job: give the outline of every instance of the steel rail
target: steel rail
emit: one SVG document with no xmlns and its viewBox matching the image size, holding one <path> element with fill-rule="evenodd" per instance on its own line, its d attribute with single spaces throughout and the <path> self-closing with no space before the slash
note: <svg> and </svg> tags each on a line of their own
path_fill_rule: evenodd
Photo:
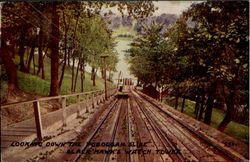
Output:
<svg viewBox="0 0 250 162">
<path fill-rule="evenodd" d="M 177 149 L 174 145 L 166 136 L 163 132 L 157 125 L 156 123 L 145 110 L 144 112 L 140 102 L 137 100 L 135 100 L 138 106 L 146 117 L 151 121 L 150 125 L 152 126 L 151 124 L 152 122 L 155 128 L 156 128 L 158 132 L 164 139 L 169 145 L 173 150 L 177 150 Z M 176 155 L 180 161 L 184 162 L 185 161 L 183 156 L 179 154 L 176 154 Z M 157 133 L 156 130 L 155 132 Z M 166 147 L 165 144 L 164 146 Z"/>
<path fill-rule="evenodd" d="M 110 108 L 110 109 L 107 113 L 102 121 L 100 122 L 95 130 L 88 139 L 84 145 L 81 149 L 80 153 L 77 155 L 73 161 L 73 162 L 77 162 L 81 156 L 83 151 L 88 147 L 88 143 L 92 140 L 102 125 L 107 118 L 108 116 L 111 112 L 118 101 L 118 99 L 116 99 L 114 103 Z"/>
<path fill-rule="evenodd" d="M 197 136 L 198 136 L 198 138 L 203 140 L 204 141 L 208 144 L 213 146 L 213 147 L 219 151 L 226 157 L 230 158 L 232 162 L 233 161 L 247 161 L 247 159 L 241 155 L 239 155 L 243 157 L 240 157 L 236 155 L 231 151 L 224 148 L 220 148 L 222 147 L 220 146 L 207 137 L 206 137 L 203 135 L 198 133 L 189 126 L 186 124 L 182 122 L 177 119 L 172 115 L 166 111 L 164 110 L 152 101 L 151 102 L 148 98 L 141 94 L 137 92 L 135 92 L 151 104 L 153 105 L 161 111 L 173 119 L 178 123 L 184 127 L 192 133 Z"/>
<path fill-rule="evenodd" d="M 128 131 L 129 143 L 133 142 L 132 141 L 131 130 L 130 119 L 129 114 L 130 110 L 129 99 L 129 97 L 127 101 L 128 103 L 127 109 L 128 119 Z M 133 162 L 133 158 L 132 154 L 129 154 L 129 158 L 130 162 Z M 129 146 L 129 152 L 131 150 L 131 146 Z"/>
<path fill-rule="evenodd" d="M 121 110 L 122 108 L 121 109 L 122 106 L 123 100 L 122 103 L 121 103 L 117 118 L 116 117 L 116 121 L 113 129 L 112 136 L 110 140 L 110 143 L 113 143 L 114 142 L 117 130 L 120 117 Z M 110 155 L 111 154 L 106 154 L 105 159 L 104 161 L 107 162 L 109 161 Z M 109 148 L 110 151 L 112 149 L 112 145 L 110 145 Z"/>
<path fill-rule="evenodd" d="M 185 136 L 186 140 L 187 139 L 193 144 L 197 146 L 197 143 L 193 141 L 192 136 L 191 137 L 185 134 L 182 135 Z M 195 156 L 193 157 L 197 157 L 194 155 L 198 153 L 194 151 L 188 146 L 188 145 L 182 142 L 182 143 L 190 152 L 191 153 Z M 157 114 L 151 109 L 149 109 L 149 113 L 152 114 L 153 114 L 154 117 L 158 120 L 160 120 Z M 176 134 L 172 132 L 170 128 L 167 128 L 169 127 L 165 124 L 167 122 L 165 122 L 163 123 L 162 123 L 165 128 L 166 126 L 166 129 L 170 132 L 178 139 L 178 137 L 174 135 Z M 182 133 L 182 130 L 175 125 L 172 125 L 174 128 Z M 212 154 L 208 153 L 206 153 L 210 155 Z M 173 118 L 168 119 L 170 120 Z M 200 147 L 199 144 L 198 147 Z M 163 115 L 165 115 L 164 113 Z M 167 123 L 169 123 L 168 121 Z"/>
<path fill-rule="evenodd" d="M 147 123 L 144 119 L 143 121 L 143 117 L 142 114 L 138 111 L 137 110 L 138 114 L 138 115 L 145 125 L 145 126 L 148 131 L 149 132 L 152 130 L 147 126 Z M 152 141 L 157 149 L 157 151 L 159 147 L 158 146 L 155 140 L 153 140 Z M 161 142 L 162 142 L 162 140 L 159 135 L 159 133 L 158 135 L 155 131 L 157 137 L 158 137 Z M 153 131 L 155 130 L 155 128 L 151 126 Z M 150 134 L 151 138 L 153 139 L 153 138 L 152 134 L 148 133 Z M 163 162 L 164 160 L 162 156 L 160 156 L 162 160 Z M 134 111 L 136 110 L 134 110 L 135 108 L 135 107 L 132 109 L 130 110 Z M 165 144 L 163 142 L 163 146 L 166 148 Z M 139 136 L 140 138 L 140 135 Z M 144 160 L 145 162 L 145 159 Z"/>
</svg>

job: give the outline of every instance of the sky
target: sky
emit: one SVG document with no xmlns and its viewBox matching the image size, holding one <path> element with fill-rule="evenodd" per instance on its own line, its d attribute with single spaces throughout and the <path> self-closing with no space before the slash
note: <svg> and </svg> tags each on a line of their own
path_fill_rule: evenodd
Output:
<svg viewBox="0 0 250 162">
<path fill-rule="evenodd" d="M 155 6 L 158 7 L 158 10 L 153 14 L 157 16 L 162 14 L 164 13 L 171 14 L 175 14 L 180 15 L 184 10 L 188 9 L 188 7 L 194 2 L 192 1 L 157 1 L 159 2 L 154 1 Z"/>
<path fill-rule="evenodd" d="M 155 7 L 158 7 L 158 10 L 154 12 L 154 16 L 156 16 L 160 15 L 164 13 L 169 14 L 174 14 L 181 15 L 182 11 L 186 10 L 193 2 L 200 2 L 198 1 L 153 1 Z M 112 8 L 107 8 L 109 9 L 102 8 L 103 12 L 106 12 L 110 10 L 114 13 L 120 15 L 120 13 L 118 12 L 116 7 Z"/>
<path fill-rule="evenodd" d="M 168 14 L 172 14 L 181 15 L 181 13 L 189 7 L 193 2 L 191 1 L 157 1 L 159 2 L 154 1 L 155 8 L 156 7 L 158 7 L 158 9 L 155 13 L 154 11 L 154 16 L 156 16 L 160 15 L 164 13 Z M 129 45 L 130 41 L 120 40 L 119 39 L 116 49 L 119 54 L 119 61 L 116 67 L 117 68 L 117 72 L 114 73 L 113 79 L 119 78 L 118 77 L 118 75 L 121 70 L 122 74 L 121 78 L 131 78 L 136 79 L 135 77 L 131 75 L 128 69 L 129 69 L 129 65 L 125 62 L 124 58 L 124 54 L 123 50 L 127 50 L 129 47 Z M 112 12 L 117 13 L 115 14 L 119 13 L 117 10 L 112 8 Z M 115 82 L 117 81 L 115 80 L 114 80 Z M 89 69 L 90 71 L 90 66 Z M 135 80 L 134 81 L 135 83 Z"/>
</svg>

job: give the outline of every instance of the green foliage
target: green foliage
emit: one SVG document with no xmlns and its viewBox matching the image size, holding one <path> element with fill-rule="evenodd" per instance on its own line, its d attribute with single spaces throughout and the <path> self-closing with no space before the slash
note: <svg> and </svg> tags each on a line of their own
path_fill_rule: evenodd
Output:
<svg viewBox="0 0 250 162">
<path fill-rule="evenodd" d="M 249 126 L 232 121 L 228 124 L 228 125 L 226 129 L 225 128 L 225 133 L 247 144 L 248 144 L 249 140 Z M 211 125 L 212 127 L 217 128 L 223 119 L 226 113 L 218 109 L 214 108 L 212 114 Z M 194 108 L 195 106 L 195 102 L 191 101 L 186 99 L 185 103 L 184 112 L 186 114 L 194 118 L 195 118 Z M 164 97 L 163 102 L 173 107 L 174 107 L 175 103 L 175 98 L 168 97 Z M 177 111 L 181 111 L 181 109 L 182 99 L 179 99 Z"/>
<path fill-rule="evenodd" d="M 50 87 L 50 66 L 45 66 L 46 68 L 45 69 L 46 79 L 44 80 L 37 76 L 30 74 L 25 73 L 18 71 L 18 78 L 19 88 L 23 91 L 30 94 L 38 95 L 43 96 L 47 96 L 49 95 Z M 96 85 L 97 86 L 93 87 L 91 81 L 91 76 L 90 74 L 86 72 L 85 75 L 84 88 L 84 92 L 92 91 L 95 90 L 104 89 L 104 80 L 98 77 L 97 77 L 96 81 Z M 70 94 L 71 92 L 71 69 L 67 66 L 65 73 L 65 77 L 63 81 L 62 87 L 60 90 L 59 94 L 62 95 Z M 7 82 L 5 81 L 1 83 L 1 93 L 3 97 L 6 92 L 7 92 Z M 78 78 L 77 83 L 76 91 L 75 93 L 81 92 L 80 82 L 80 78 Z M 107 83 L 107 87 L 110 88 L 116 86 L 112 84 L 113 83 L 108 81 Z M 46 58 L 45 61 L 45 65 L 49 65 L 50 61 L 50 59 Z M 67 102 L 70 103 L 75 103 L 76 100 L 72 98 Z M 30 70 L 33 71 L 33 65 Z M 4 73 L 4 71 L 1 72 Z"/>
<path fill-rule="evenodd" d="M 209 2 L 195 3 L 185 12 L 182 15 L 173 27 L 167 31 L 166 38 L 172 42 L 175 48 L 176 56 L 178 64 L 175 68 L 175 77 L 172 78 L 177 86 L 177 90 L 181 86 L 188 90 L 188 92 L 197 95 L 202 95 L 202 93 L 213 93 L 213 97 L 226 103 L 228 108 L 228 112 L 233 116 L 235 110 L 234 106 L 242 105 L 247 103 L 244 96 L 242 96 L 240 92 L 248 89 L 247 83 L 246 81 L 248 77 L 248 60 L 249 42 L 248 35 L 249 29 L 248 6 L 248 2 L 237 3 L 239 2 L 216 2 L 213 1 Z M 180 73 L 182 77 L 178 77 Z"/>
<path fill-rule="evenodd" d="M 166 40 L 164 40 L 161 34 L 162 26 L 157 26 L 159 25 L 152 24 L 152 26 L 148 27 L 145 33 L 134 40 L 129 51 L 127 51 L 130 55 L 131 56 L 128 60 L 131 66 L 130 67 L 131 72 L 143 83 L 148 84 L 156 83 L 156 86 L 159 85 L 162 79 L 162 76 L 164 68 L 164 64 L 162 64 L 164 61 L 165 56 L 166 58 L 167 51 Z"/>
<path fill-rule="evenodd" d="M 53 50 L 47 56 L 51 57 L 55 65 L 58 64 L 58 55 L 61 59 L 64 58 L 66 64 L 66 56 L 75 59 L 79 62 L 81 75 L 82 73 L 83 75 L 84 67 L 87 63 L 93 66 L 94 71 L 103 66 L 102 60 L 100 59 L 100 55 L 106 55 L 110 56 L 107 62 L 107 69 L 109 72 L 116 71 L 115 67 L 118 61 L 116 51 L 114 51 L 115 44 L 114 40 L 111 36 L 112 32 L 107 27 L 104 18 L 113 13 L 110 11 L 104 12 L 102 17 L 100 12 L 104 8 L 110 8 L 115 7 L 123 15 L 125 9 L 130 17 L 141 18 L 151 15 L 155 10 L 153 2 L 63 2 L 36 2 L 38 3 L 30 2 L 7 2 L 3 4 L 2 15 L 2 26 L 3 30 L 2 35 L 5 44 L 9 43 L 10 45 L 9 53 L 15 54 L 15 48 L 19 48 L 20 55 L 23 56 L 25 50 L 24 46 L 28 48 L 32 47 L 36 48 L 39 43 L 40 49 L 40 55 L 46 48 L 51 50 L 51 41 L 55 44 L 59 44 L 61 48 Z M 53 73 L 57 75 L 52 76 L 51 83 L 57 84 L 57 76 L 58 70 L 57 66 L 54 66 Z M 41 38 L 45 37 L 44 41 L 38 42 L 37 30 L 45 32 L 45 35 L 40 37 Z M 50 94 L 57 95 L 59 86 L 52 86 Z M 23 57 L 21 57 L 20 60 L 21 70 L 26 71 L 23 61 Z M 12 68 L 13 74 L 11 81 L 16 79 L 16 69 Z M 8 59 L 12 66 L 13 61 L 9 57 Z M 51 29 L 58 31 L 51 33 Z M 41 58 L 38 65 L 41 65 L 42 60 Z M 60 85 L 63 78 L 63 74 L 60 83 Z M 59 23 L 57 20 L 59 15 Z M 16 88 L 19 88 L 16 83 Z M 22 38 L 20 44 L 20 37 Z M 73 78 L 72 79 L 72 86 L 73 84 Z"/>
<path fill-rule="evenodd" d="M 249 75 L 248 69 L 249 63 L 248 59 L 249 45 L 249 15 L 248 2 L 208 1 L 209 2 L 193 3 L 190 8 L 181 15 L 175 24 L 164 33 L 165 39 L 162 39 L 154 25 L 138 38 L 134 40 L 130 50 L 131 59 L 128 61 L 131 65 L 131 71 L 145 86 L 155 83 L 157 87 L 169 88 L 177 96 L 186 95 L 190 97 L 199 96 L 207 96 L 207 109 L 211 110 L 213 105 L 214 100 L 222 102 L 227 105 L 227 114 L 230 114 L 229 121 L 226 117 L 220 128 L 224 128 L 233 118 L 237 107 L 248 104 L 247 95 L 243 92 L 248 91 L 248 81 Z M 206 123 L 210 123 L 210 111 L 206 111 Z"/>
</svg>

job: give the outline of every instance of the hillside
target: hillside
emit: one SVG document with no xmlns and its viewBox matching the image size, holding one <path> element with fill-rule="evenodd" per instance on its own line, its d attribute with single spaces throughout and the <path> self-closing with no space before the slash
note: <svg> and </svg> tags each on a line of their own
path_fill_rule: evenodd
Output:
<svg viewBox="0 0 250 162">
<path fill-rule="evenodd" d="M 110 23 L 108 26 L 115 31 L 115 35 L 121 37 L 132 37 L 136 35 L 137 33 L 141 33 L 143 30 L 143 26 L 150 26 L 150 24 L 155 23 L 159 25 L 163 25 L 163 30 L 161 31 L 164 31 L 176 22 L 178 18 L 178 16 L 173 14 L 165 14 L 165 13 L 158 16 L 156 16 L 148 17 L 144 19 L 140 19 L 136 20 L 132 18 L 129 18 L 126 14 L 122 19 L 122 17 L 117 15 L 111 16 L 109 17 Z"/>
<path fill-rule="evenodd" d="M 50 85 L 50 59 L 46 57 L 44 61 L 45 65 L 45 80 L 41 79 L 41 77 L 36 75 L 32 74 L 34 69 L 33 64 L 30 70 L 31 74 L 29 74 L 18 71 L 18 82 L 20 90 L 18 90 L 8 96 L 8 103 L 31 100 L 43 97 L 49 95 Z M 25 120 L 31 118 L 33 115 L 33 108 L 31 104 L 25 104 L 27 105 L 18 106 L 2 109 L 2 119 L 1 121 L 3 126 L 11 124 Z M 96 76 L 96 86 L 92 85 L 91 75 L 87 72 L 85 72 L 84 88 L 84 92 L 101 89 L 104 89 L 104 80 Z M 59 93 L 61 95 L 67 94 L 71 94 L 71 70 L 68 66 L 65 71 L 63 83 Z M 7 85 L 8 81 L 7 80 L 7 76 L 5 70 L 2 65 L 1 74 L 1 103 L 6 103 Z M 62 106 L 55 101 L 48 102 L 43 102 L 41 105 L 41 113 L 44 114 L 56 110 Z M 80 92 L 80 77 L 78 77 L 76 91 L 75 93 Z M 75 102 L 76 98 L 67 98 L 67 104 Z M 114 86 L 114 84 L 108 81 L 106 86 L 109 88 Z M 17 67 L 18 65 L 19 57 L 17 55 L 14 60 Z M 61 72 L 59 70 L 59 75 Z"/>
</svg>

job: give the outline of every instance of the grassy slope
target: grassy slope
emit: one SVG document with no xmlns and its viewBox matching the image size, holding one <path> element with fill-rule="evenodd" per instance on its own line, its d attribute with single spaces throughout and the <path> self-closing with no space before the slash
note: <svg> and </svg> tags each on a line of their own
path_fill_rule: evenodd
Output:
<svg viewBox="0 0 250 162">
<path fill-rule="evenodd" d="M 135 37 L 137 34 L 138 33 L 134 30 L 135 22 L 134 20 L 132 27 L 126 27 L 121 25 L 120 27 L 113 30 L 114 32 L 113 36 L 116 37 L 118 37 L 118 40 L 119 39 L 131 40 L 132 42 L 133 38 L 127 37 L 119 37 L 117 36 L 122 35 L 130 35 Z"/>
<path fill-rule="evenodd" d="M 134 31 L 132 27 L 128 27 L 120 26 L 119 28 L 115 29 L 114 30 L 114 34 L 115 32 L 114 36 L 118 36 L 120 34 L 124 35 L 125 34 L 129 35 L 136 36 L 136 31 Z"/>
<path fill-rule="evenodd" d="M 249 126 L 232 121 L 231 121 L 227 127 L 224 132 L 225 133 L 247 144 L 249 143 Z M 223 119 L 225 115 L 226 114 L 222 111 L 218 109 L 214 108 L 212 113 L 211 126 L 215 128 L 217 128 L 220 123 Z M 185 101 L 184 113 L 194 118 L 195 118 L 194 109 L 195 103 L 188 100 Z M 164 100 L 164 102 L 171 106 L 174 106 L 175 102 L 175 99 L 166 97 Z M 179 99 L 179 104 L 177 110 L 180 111 L 181 111 L 181 107 L 182 101 L 183 100 Z"/>
<path fill-rule="evenodd" d="M 31 66 L 30 73 L 32 73 L 32 74 L 26 74 L 19 71 L 18 72 L 18 80 L 19 88 L 25 92 L 30 94 L 34 94 L 43 96 L 47 96 L 49 95 L 50 85 L 50 59 L 46 58 L 44 64 L 45 62 L 45 80 L 41 79 L 41 74 L 40 72 L 40 76 L 33 75 L 33 69 L 34 71 L 33 64 Z M 84 88 L 84 92 L 89 91 L 101 89 L 104 89 L 104 80 L 98 77 L 96 77 L 96 87 L 92 86 L 92 80 L 90 79 L 91 75 L 89 73 L 85 72 Z M 61 95 L 66 94 L 70 94 L 71 92 L 71 68 L 67 67 L 65 72 L 62 86 L 59 93 Z M 2 95 L 6 94 L 7 86 L 7 81 L 2 80 L 1 88 L 2 94 Z M 80 75 L 79 73 L 77 83 L 76 92 L 80 92 L 81 87 L 80 86 Z M 111 82 L 107 82 L 107 87 L 109 88 L 114 86 Z M 19 57 L 17 56 L 14 61 L 17 65 L 18 63 Z M 59 78 L 61 74 L 61 66 L 59 72 Z M 75 72 L 76 74 L 76 70 L 75 68 Z M 37 71 L 37 66 L 36 69 Z"/>
<path fill-rule="evenodd" d="M 45 62 L 45 80 L 41 79 L 41 73 L 40 76 L 33 75 L 33 69 L 34 71 L 33 62 L 31 65 L 30 74 L 23 73 L 17 70 L 19 89 L 26 93 L 23 94 L 19 92 L 14 95 L 10 97 L 11 102 L 15 102 L 28 100 L 32 100 L 33 96 L 36 98 L 49 95 L 50 87 L 50 59 L 46 57 Z M 1 112 L 1 122 L 2 126 L 7 126 L 19 122 L 29 119 L 33 116 L 33 108 L 31 104 L 26 104 L 26 106 L 21 106 L 11 107 L 7 109 L 3 109 Z M 86 72 L 85 75 L 84 88 L 84 92 L 89 91 L 100 89 L 104 89 L 104 80 L 96 76 L 96 85 L 94 88 L 92 85 L 92 80 L 90 79 L 91 75 Z M 71 69 L 67 66 L 64 77 L 63 83 L 61 89 L 59 93 L 60 95 L 73 93 L 71 91 Z M 49 101 L 47 102 L 41 102 L 41 114 L 43 115 L 49 112 L 53 111 L 57 109 L 59 105 L 54 101 Z M 1 65 L 1 98 L 4 97 L 7 92 L 8 83 L 7 80 L 7 76 L 5 68 Z M 66 100 L 66 104 L 68 105 L 76 103 L 76 97 L 67 97 Z M 79 75 L 76 89 L 76 93 L 80 91 L 80 75 Z M 14 61 L 19 70 L 19 57 L 17 56 Z M 110 82 L 107 82 L 107 88 L 116 86 Z M 60 66 L 59 77 L 61 74 L 61 68 Z M 86 96 L 82 94 L 81 99 L 82 99 Z M 36 65 L 38 59 L 36 54 Z M 61 103 L 61 100 L 58 102 Z M 37 72 L 37 66 L 36 69 Z M 75 71 L 76 74 L 76 68 Z"/>
</svg>

